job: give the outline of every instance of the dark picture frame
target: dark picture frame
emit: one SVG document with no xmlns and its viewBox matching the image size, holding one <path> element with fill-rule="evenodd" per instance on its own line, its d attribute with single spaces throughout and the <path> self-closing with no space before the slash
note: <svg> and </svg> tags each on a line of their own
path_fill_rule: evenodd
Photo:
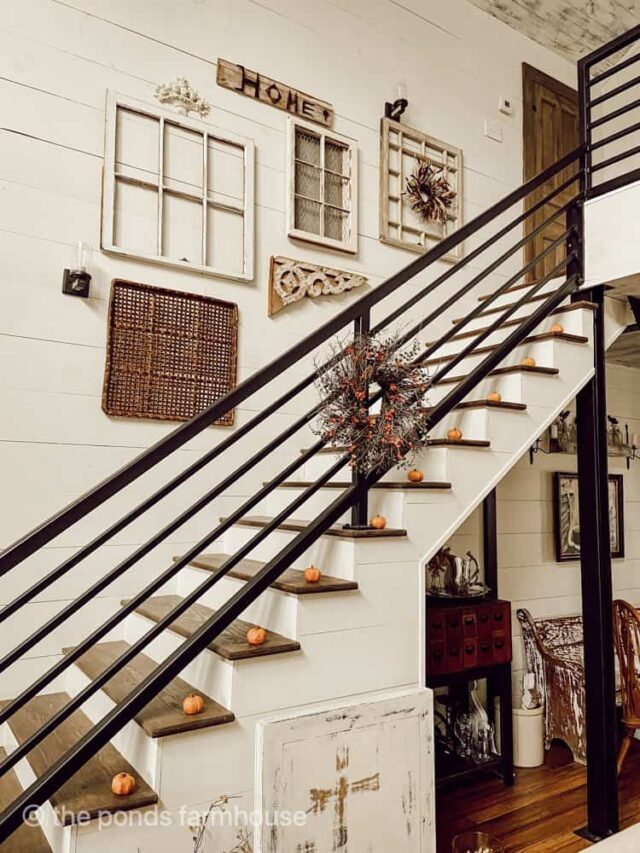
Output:
<svg viewBox="0 0 640 853">
<path fill-rule="evenodd" d="M 575 561 L 580 559 L 580 531 L 578 489 L 578 474 L 574 472 L 553 472 L 553 483 L 554 539 L 557 562 Z M 611 539 L 611 556 L 617 560 L 625 557 L 624 519 L 624 479 L 622 474 L 609 474 L 610 521 Z"/>
</svg>

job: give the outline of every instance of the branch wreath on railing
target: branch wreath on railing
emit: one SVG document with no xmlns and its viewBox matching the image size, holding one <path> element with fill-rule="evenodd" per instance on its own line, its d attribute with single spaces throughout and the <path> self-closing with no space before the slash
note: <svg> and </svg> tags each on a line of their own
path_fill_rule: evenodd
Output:
<svg viewBox="0 0 640 853">
<path fill-rule="evenodd" d="M 429 386 L 429 371 L 415 363 L 421 348 L 417 342 L 401 350 L 400 335 L 381 338 L 370 334 L 357 336 L 346 348 L 343 342 L 335 341 L 329 361 L 333 362 L 341 354 L 334 365 L 328 371 L 325 364 L 319 368 L 316 386 L 322 398 L 329 400 L 313 427 L 315 432 L 331 445 L 346 449 L 350 456 L 351 467 L 364 474 L 397 466 L 410 467 L 412 457 L 426 442 L 424 396 Z M 369 390 L 376 392 L 376 411 L 370 411 Z"/>
</svg>

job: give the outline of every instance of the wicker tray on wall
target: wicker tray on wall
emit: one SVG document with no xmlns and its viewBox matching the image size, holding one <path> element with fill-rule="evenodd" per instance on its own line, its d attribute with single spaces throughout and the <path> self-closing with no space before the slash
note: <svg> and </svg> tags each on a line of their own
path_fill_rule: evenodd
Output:
<svg viewBox="0 0 640 853">
<path fill-rule="evenodd" d="M 109 308 L 105 373 L 102 401 L 103 412 L 111 416 L 183 421 L 188 420 L 232 390 L 236 385 L 237 367 L 238 308 L 235 304 L 208 297 L 122 280 L 113 280 Z M 234 421 L 234 410 L 215 423 L 229 427 Z"/>
</svg>

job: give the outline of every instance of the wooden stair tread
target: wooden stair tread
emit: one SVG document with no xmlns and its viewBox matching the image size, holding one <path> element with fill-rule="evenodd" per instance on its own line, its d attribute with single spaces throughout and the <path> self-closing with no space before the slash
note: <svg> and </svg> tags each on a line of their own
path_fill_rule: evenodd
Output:
<svg viewBox="0 0 640 853">
<path fill-rule="evenodd" d="M 498 368 L 490 372 L 487 376 L 496 376 L 519 372 L 555 376 L 561 371 L 557 368 L 538 366 L 516 365 Z M 465 379 L 468 374 L 463 374 L 455 376 L 448 377 L 438 382 L 436 386 L 451 384 L 455 384 Z"/>
<path fill-rule="evenodd" d="M 358 590 L 357 582 L 323 574 L 317 583 L 309 583 L 305 580 L 303 571 L 287 568 L 271 586 L 276 589 L 289 593 L 300 595 Z M 253 578 L 266 564 L 260 561 L 248 559 L 243 559 L 238 565 L 228 572 L 228 576 L 247 581 Z M 204 554 L 191 561 L 191 565 L 209 571 L 216 571 L 231 555 L 225 554 Z"/>
<path fill-rule="evenodd" d="M 236 718 L 233 713 L 179 677 L 160 691 L 136 717 L 136 721 L 150 737 L 156 738 L 231 722 Z M 102 687 L 105 693 L 116 704 L 121 703 L 142 680 L 155 670 L 157 664 L 144 654 L 140 653 Z M 115 641 L 96 645 L 77 660 L 75 664 L 92 681 L 131 646 L 124 641 Z M 206 702 L 202 712 L 196 715 L 186 715 L 182 709 L 182 701 L 188 694 L 198 692 Z M 65 655 L 72 649 L 64 649 Z"/>
<path fill-rule="evenodd" d="M 2 843 L 2 853 L 51 853 L 51 848 L 40 826 L 24 824 Z M 13 768 L 0 777 L 0 811 L 3 811 L 22 794 L 23 789 Z M 0 761 L 4 761 L 7 756 L 6 750 L 0 746 Z"/>
<path fill-rule="evenodd" d="M 112 812 L 143 808 L 158 803 L 158 796 L 110 742 L 91 758 L 62 786 L 50 797 L 50 802 L 66 826 L 75 823 L 75 816 L 81 811 L 93 818 L 101 812 Z M 27 759 L 37 777 L 42 776 L 46 770 L 93 728 L 93 724 L 82 710 L 77 710 L 29 753 Z M 70 696 L 61 692 L 37 696 L 17 711 L 10 719 L 8 724 L 19 743 L 23 743 L 28 737 L 45 723 L 70 700 Z M 137 784 L 135 791 L 127 797 L 116 796 L 111 790 L 112 777 L 120 772 L 128 772 L 136 778 Z"/>
<path fill-rule="evenodd" d="M 272 631 L 268 631 L 265 643 L 259 646 L 251 646 L 246 639 L 246 632 L 254 625 L 241 619 L 237 619 L 208 645 L 209 649 L 227 660 L 239 660 L 300 650 L 300 643 Z M 183 614 L 171 624 L 170 629 L 181 636 L 188 638 L 215 614 L 215 610 L 196 602 Z M 137 608 L 136 612 L 157 623 L 183 600 L 178 595 L 165 595 L 151 598 Z"/>
<path fill-rule="evenodd" d="M 481 400 L 473 400 L 459 404 L 456 408 L 464 410 L 465 409 L 488 408 L 515 411 L 525 411 L 527 407 L 526 403 L 503 401 L 497 401 L 486 399 Z"/>
<path fill-rule="evenodd" d="M 417 483 L 408 482 L 382 481 L 371 487 L 375 490 L 405 490 L 409 491 L 418 490 L 422 490 L 426 491 L 433 490 L 448 490 L 452 487 L 450 482 L 430 481 L 424 481 Z M 307 488 L 313 485 L 313 481 L 286 481 L 278 485 L 278 488 Z M 353 484 L 349 481 L 331 481 L 323 485 L 321 489 L 345 489 Z M 343 452 L 340 448 L 332 452 Z"/>
<path fill-rule="evenodd" d="M 453 440 L 445 438 L 437 438 L 435 439 L 428 439 L 428 446 L 446 446 L 466 448 L 486 448 L 490 447 L 491 443 L 489 440 L 477 440 L 469 439 Z"/>
<path fill-rule="evenodd" d="M 517 301 L 504 304 L 497 307 L 492 307 L 479 313 L 476 318 L 483 317 L 504 312 L 517 306 L 520 300 L 515 300 Z M 523 307 L 538 302 L 542 302 L 550 298 L 556 291 L 551 291 L 541 294 L 537 294 L 525 300 L 519 307 Z M 465 321 L 466 317 L 452 320 L 452 324 L 456 325 Z M 570 294 L 566 296 L 569 298 Z"/>
<path fill-rule="evenodd" d="M 405 529 L 386 528 L 382 530 L 372 529 L 352 529 L 335 526 L 327 529 L 322 535 L 351 539 L 396 537 L 407 536 Z M 257 527 L 261 528 L 273 521 L 272 517 L 266 516 L 248 516 L 235 523 L 239 526 Z M 306 529 L 311 522 L 302 520 L 290 519 L 278 525 L 278 529 L 300 532 Z M 226 520 L 222 517 L 221 522 Z"/>
<path fill-rule="evenodd" d="M 534 280 L 534 281 L 522 283 L 511 287 L 506 290 L 505 293 L 511 293 L 534 287 L 538 284 L 540 284 L 540 280 Z M 489 294 L 485 294 L 478 297 L 478 301 L 483 302 L 489 300 L 494 294 L 490 292 Z M 563 284 L 566 279 L 563 279 L 559 287 Z M 552 293 L 555 291 L 551 290 L 547 293 Z M 562 278 L 560 275 L 558 278 Z"/>
<path fill-rule="evenodd" d="M 520 346 L 548 340 L 559 340 L 570 343 L 585 344 L 590 340 L 587 336 L 565 333 L 558 334 L 551 332 L 547 332 L 530 336 L 525 339 Z M 427 367 L 448 362 L 457 357 L 458 353 L 435 357 L 423 362 L 423 366 Z M 466 357 L 470 358 L 476 355 L 487 354 L 497 349 L 501 344 L 494 344 L 477 348 Z"/>
<path fill-rule="evenodd" d="M 553 310 L 545 320 L 562 313 L 566 313 L 578 310 L 588 309 L 589 310 L 594 310 L 598 307 L 594 303 L 586 301 L 581 301 L 558 307 Z M 475 337 L 488 330 L 492 324 L 489 326 L 459 333 L 453 336 L 449 342 L 459 340 L 470 337 Z M 521 325 L 530 315 L 508 320 L 501 324 L 500 328 L 493 331 L 508 327 Z M 438 342 L 434 341 L 427 344 L 426 347 Z M 544 319 L 540 322 L 546 322 Z"/>
</svg>

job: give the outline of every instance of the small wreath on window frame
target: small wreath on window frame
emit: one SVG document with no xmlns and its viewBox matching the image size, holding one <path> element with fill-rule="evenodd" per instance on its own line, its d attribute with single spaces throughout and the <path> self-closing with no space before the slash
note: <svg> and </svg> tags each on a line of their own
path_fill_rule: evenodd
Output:
<svg viewBox="0 0 640 853">
<path fill-rule="evenodd" d="M 457 195 L 444 175 L 444 170 L 435 166 L 430 161 L 425 161 L 418 164 L 412 175 L 406 179 L 406 190 L 404 194 L 415 213 L 425 222 L 434 221 L 445 224 L 447 221 Z"/>
</svg>

